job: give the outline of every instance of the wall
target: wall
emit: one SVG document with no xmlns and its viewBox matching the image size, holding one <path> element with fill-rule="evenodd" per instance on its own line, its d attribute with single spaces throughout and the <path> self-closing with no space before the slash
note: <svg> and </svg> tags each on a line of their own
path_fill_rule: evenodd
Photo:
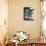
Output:
<svg viewBox="0 0 46 46">
<path fill-rule="evenodd" d="M 17 33 L 15 32 L 19 30 L 22 31 L 26 31 L 26 32 L 31 34 L 31 38 L 39 38 L 40 36 L 40 32 L 41 28 L 40 30 L 41 17 L 41 13 L 40 9 L 41 11 L 40 6 L 40 0 L 9 0 L 9 10 L 8 23 L 9 21 L 8 26 L 8 30 L 9 36 L 13 34 L 13 33 Z M 33 15 L 34 21 L 25 21 L 23 18 L 23 8 L 26 7 L 33 7 L 34 9 L 34 11 Z"/>
</svg>

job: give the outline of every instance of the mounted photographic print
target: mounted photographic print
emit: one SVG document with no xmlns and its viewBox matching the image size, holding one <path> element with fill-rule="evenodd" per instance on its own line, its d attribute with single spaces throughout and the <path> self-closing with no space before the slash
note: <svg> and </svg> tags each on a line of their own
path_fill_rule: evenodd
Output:
<svg viewBox="0 0 46 46">
<path fill-rule="evenodd" d="M 33 15 L 32 17 L 34 9 L 31 7 L 24 7 L 24 20 L 33 20 Z"/>
</svg>

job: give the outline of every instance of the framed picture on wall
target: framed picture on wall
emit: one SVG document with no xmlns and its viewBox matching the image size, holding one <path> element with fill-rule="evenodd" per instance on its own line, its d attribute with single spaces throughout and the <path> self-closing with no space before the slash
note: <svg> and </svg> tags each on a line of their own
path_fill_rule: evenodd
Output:
<svg viewBox="0 0 46 46">
<path fill-rule="evenodd" d="M 33 16 L 33 12 L 35 10 L 31 7 L 24 7 L 24 20 L 34 20 L 32 14 Z"/>
</svg>

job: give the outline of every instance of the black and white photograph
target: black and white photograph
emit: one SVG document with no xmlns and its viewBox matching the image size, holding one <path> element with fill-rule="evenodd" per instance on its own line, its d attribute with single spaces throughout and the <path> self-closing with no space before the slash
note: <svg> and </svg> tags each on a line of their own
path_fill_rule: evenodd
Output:
<svg viewBox="0 0 46 46">
<path fill-rule="evenodd" d="M 33 20 L 33 17 L 32 19 L 33 16 L 32 17 L 33 13 L 34 9 L 31 7 L 24 7 L 24 20 Z"/>
</svg>

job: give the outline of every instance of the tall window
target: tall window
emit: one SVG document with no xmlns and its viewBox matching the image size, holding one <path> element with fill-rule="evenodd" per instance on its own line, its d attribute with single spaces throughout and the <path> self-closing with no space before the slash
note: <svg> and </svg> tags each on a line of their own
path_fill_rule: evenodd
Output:
<svg viewBox="0 0 46 46">
<path fill-rule="evenodd" d="M 42 27 L 41 25 L 42 29 L 41 31 L 44 39 L 46 38 L 46 0 L 44 0 L 41 2 L 42 14 L 42 25 L 41 23 Z"/>
<path fill-rule="evenodd" d="M 43 28 L 44 38 L 46 38 L 46 0 L 43 2 L 44 13 L 44 17 L 43 24 Z"/>
</svg>

